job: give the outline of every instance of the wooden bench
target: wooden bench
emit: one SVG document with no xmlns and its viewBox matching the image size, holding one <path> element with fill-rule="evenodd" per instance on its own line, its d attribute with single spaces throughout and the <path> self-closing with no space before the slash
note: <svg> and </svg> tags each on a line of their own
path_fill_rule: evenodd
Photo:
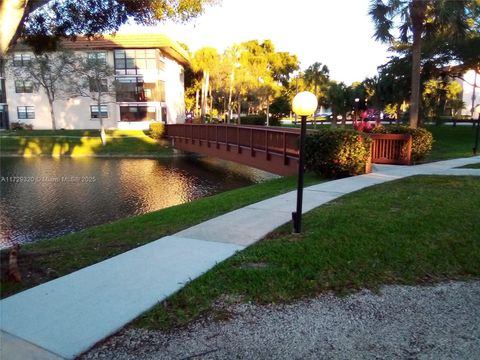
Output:
<svg viewBox="0 0 480 360">
<path fill-rule="evenodd" d="M 412 136 L 407 134 L 371 134 L 372 142 L 372 158 L 371 163 L 386 164 L 411 165 L 412 140 Z"/>
</svg>

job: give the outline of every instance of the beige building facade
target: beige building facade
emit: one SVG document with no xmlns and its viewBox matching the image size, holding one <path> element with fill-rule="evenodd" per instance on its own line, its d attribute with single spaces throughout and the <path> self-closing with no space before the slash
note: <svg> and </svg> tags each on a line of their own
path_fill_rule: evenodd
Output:
<svg viewBox="0 0 480 360">
<path fill-rule="evenodd" d="M 101 110 L 104 126 L 108 129 L 124 129 L 139 130 L 148 129 L 150 123 L 154 121 L 166 123 L 183 123 L 185 119 L 184 90 L 184 68 L 189 65 L 188 54 L 175 42 L 162 35 L 156 34 L 133 35 L 127 34 L 93 39 L 79 38 L 75 41 L 64 41 L 61 46 L 77 55 L 100 58 L 115 69 L 115 75 L 105 81 L 110 83 L 115 82 L 115 92 L 103 98 L 100 110 L 97 102 L 88 97 L 75 97 L 63 96 L 53 103 L 57 129 L 100 129 L 99 112 Z M 48 99 L 43 89 L 32 86 L 32 81 L 24 76 L 13 75 L 9 67 L 28 66 L 34 54 L 25 47 L 17 46 L 6 61 L 6 70 L 1 73 L 0 95 L 0 116 L 7 117 L 5 122 L 30 125 L 35 129 L 53 129 Z"/>
<path fill-rule="evenodd" d="M 479 91 L 480 83 L 480 75 L 473 69 L 467 71 L 463 74 L 461 78 L 454 78 L 462 87 L 462 100 L 465 105 L 461 111 L 461 115 L 466 117 L 472 116 L 473 119 L 477 119 L 480 113 L 480 89 Z"/>
</svg>

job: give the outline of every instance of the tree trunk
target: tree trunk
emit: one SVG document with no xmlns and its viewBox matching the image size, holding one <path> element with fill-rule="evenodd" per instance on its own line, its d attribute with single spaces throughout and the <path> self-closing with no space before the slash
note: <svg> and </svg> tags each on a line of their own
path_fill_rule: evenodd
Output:
<svg viewBox="0 0 480 360">
<path fill-rule="evenodd" d="M 337 126 L 337 113 L 332 111 L 331 126 L 332 128 L 336 128 Z"/>
<path fill-rule="evenodd" d="M 4 57 L 10 45 L 16 41 L 20 35 L 22 28 L 22 24 L 27 16 L 33 11 L 49 2 L 46 0 L 2 0 L 0 6 L 0 58 Z"/>
<path fill-rule="evenodd" d="M 318 107 L 318 105 L 314 112 L 313 122 L 314 128 L 315 130 L 316 128 L 316 115 Z M 315 96 L 317 99 L 318 102 L 317 91 L 317 84 L 315 81 L 314 90 Z"/>
<path fill-rule="evenodd" d="M 209 113 L 210 111 L 210 121 L 213 121 L 213 98 L 211 86 L 210 86 L 209 90 L 210 100 Z"/>
<path fill-rule="evenodd" d="M 102 142 L 102 146 L 106 146 L 107 142 L 106 139 L 106 135 L 104 127 L 103 119 L 103 115 L 101 109 L 101 94 L 99 91 L 99 94 L 97 102 L 98 109 L 98 113 L 100 124 L 101 129 L 100 132 L 100 137 Z M 102 85 L 98 84 L 96 85 L 100 86 Z"/>
<path fill-rule="evenodd" d="M 203 121 L 205 122 L 205 118 L 208 110 L 208 101 L 209 83 L 209 73 L 207 70 L 205 73 L 205 87 L 204 92 L 205 90 L 204 99 L 204 108 L 205 106 L 204 113 L 204 117 Z"/>
<path fill-rule="evenodd" d="M 410 4 L 410 15 L 412 23 L 413 42 L 412 47 L 412 67 L 411 88 L 410 111 L 410 128 L 417 128 L 419 124 L 420 93 L 421 63 L 421 50 L 422 34 L 424 27 L 423 23 L 425 18 L 427 3 L 423 0 L 413 0 Z"/>
<path fill-rule="evenodd" d="M 241 99 L 239 96 L 238 101 L 238 117 L 237 122 L 239 126 L 241 123 L 241 117 L 240 119 L 241 113 Z"/>
<path fill-rule="evenodd" d="M 209 85 L 209 75 L 208 71 L 204 71 L 203 74 L 202 92 L 201 105 L 201 116 L 202 122 L 205 122 L 207 103 L 207 96 Z"/>
<path fill-rule="evenodd" d="M 54 101 L 54 98 L 53 100 L 50 93 L 47 89 L 47 97 L 48 99 L 52 124 L 52 130 L 56 130 L 56 122 L 53 105 Z"/>
<path fill-rule="evenodd" d="M 267 99 L 267 108 L 266 121 L 267 119 L 266 124 L 268 126 L 270 126 L 269 122 L 270 118 L 269 113 L 269 103 Z"/>
<path fill-rule="evenodd" d="M 396 115 L 395 122 L 397 126 L 400 125 L 401 118 L 402 114 L 402 105 L 397 105 L 397 111 Z"/>
<path fill-rule="evenodd" d="M 233 92 L 234 74 L 234 70 L 232 67 L 231 80 L 229 92 L 228 105 L 228 118 L 227 122 L 229 125 L 232 117 L 232 96 Z"/>
<path fill-rule="evenodd" d="M 196 90 L 195 102 L 196 100 L 195 105 L 195 117 L 198 117 L 199 113 L 198 111 L 199 107 L 199 89 Z"/>
<path fill-rule="evenodd" d="M 410 110 L 410 128 L 417 128 L 419 124 L 420 93 L 420 86 L 421 64 L 421 34 L 414 34 L 414 41 L 412 51 L 412 72 L 411 87 Z"/>
</svg>

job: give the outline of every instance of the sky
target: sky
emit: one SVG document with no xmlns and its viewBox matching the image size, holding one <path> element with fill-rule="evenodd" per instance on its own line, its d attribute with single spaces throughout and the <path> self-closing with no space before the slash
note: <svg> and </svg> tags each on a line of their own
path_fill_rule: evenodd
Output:
<svg viewBox="0 0 480 360">
<path fill-rule="evenodd" d="M 143 28 L 136 26 L 126 26 L 120 31 L 151 32 L 161 32 L 176 40 L 187 44 L 192 52 L 204 47 L 215 47 L 221 52 L 232 44 L 255 39 L 262 40 L 271 39 L 277 51 L 285 51 L 298 56 L 302 70 L 315 62 L 326 64 L 330 70 L 331 79 L 344 82 L 348 85 L 355 81 L 362 81 L 365 77 L 377 74 L 377 66 L 384 64 L 387 60 L 387 45 L 375 41 L 373 37 L 374 29 L 373 24 L 368 15 L 369 0 L 222 0 L 220 5 L 207 8 L 204 14 L 185 24 L 165 23 L 152 28 Z"/>
</svg>

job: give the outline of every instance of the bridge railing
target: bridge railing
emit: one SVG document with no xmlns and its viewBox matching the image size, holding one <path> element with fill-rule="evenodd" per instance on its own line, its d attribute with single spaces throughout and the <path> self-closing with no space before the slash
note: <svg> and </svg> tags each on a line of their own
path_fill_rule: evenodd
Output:
<svg viewBox="0 0 480 360">
<path fill-rule="evenodd" d="M 372 144 L 371 163 L 388 164 L 394 164 L 411 165 L 412 140 L 412 136 L 407 134 L 371 134 Z"/>
<path fill-rule="evenodd" d="M 247 126 L 203 124 L 169 124 L 166 128 L 166 135 L 173 139 L 176 148 L 186 151 L 197 152 L 243 163 L 247 165 L 257 167 L 283 175 L 295 173 L 297 165 L 299 150 L 299 129 L 291 128 L 280 128 L 257 126 Z M 412 136 L 403 134 L 370 134 L 372 138 L 372 150 L 371 163 L 396 164 L 411 164 Z"/>
<path fill-rule="evenodd" d="M 280 154 L 286 157 L 298 157 L 298 139 L 299 133 L 298 129 L 278 129 L 269 127 L 218 125 L 192 124 L 168 124 L 166 136 L 170 137 L 183 139 L 187 141 L 198 142 L 198 145 L 206 144 L 207 146 L 216 145 L 217 147 L 221 144 L 227 146 L 227 150 L 230 146 L 235 146 L 239 151 L 243 150 L 249 150 L 253 153 L 259 151 L 267 154 Z"/>
</svg>

